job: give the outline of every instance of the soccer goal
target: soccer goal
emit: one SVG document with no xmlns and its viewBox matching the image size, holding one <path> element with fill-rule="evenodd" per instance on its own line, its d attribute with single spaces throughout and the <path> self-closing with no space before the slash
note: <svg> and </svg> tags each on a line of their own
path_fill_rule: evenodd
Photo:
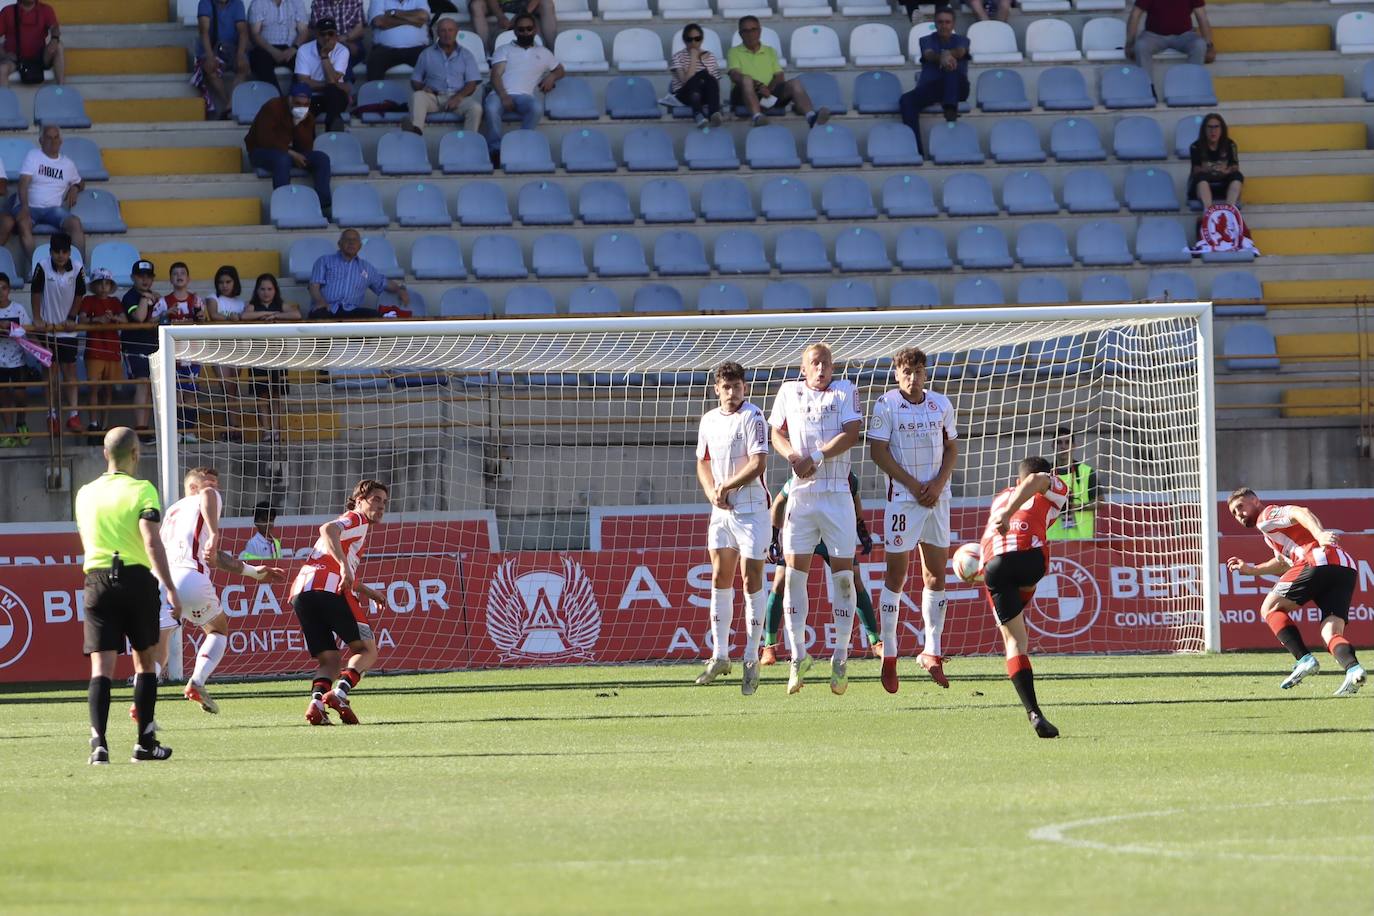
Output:
<svg viewBox="0 0 1374 916">
<path fill-rule="evenodd" d="M 1059 542 L 1027 618 L 1036 653 L 1189 652 L 1219 649 L 1210 312 L 1206 303 L 825 313 L 164 327 L 154 369 L 163 498 L 175 499 L 187 468 L 213 464 L 223 475 L 226 549 L 242 549 L 256 504 L 272 505 L 287 566 L 310 551 L 320 524 L 338 515 L 354 482 L 368 476 L 391 485 L 390 514 L 369 539 L 360 575 L 389 598 L 370 612 L 385 670 L 700 659 L 708 651 L 710 570 L 704 543 L 708 509 L 694 477 L 698 419 L 717 404 L 708 373 L 723 360 L 739 361 L 749 373 L 749 398 L 768 413 L 778 384 L 797 375 L 802 349 L 825 340 L 836 353 L 836 375 L 856 382 L 864 412 L 893 382 L 889 358 L 900 347 L 917 345 L 929 355 L 929 388 L 950 396 L 958 411 L 961 454 L 953 485 L 955 545 L 979 537 L 991 497 L 1013 480 L 1018 459 L 1038 453 L 1053 461 L 1063 436 L 1097 475 L 1092 536 Z M 285 588 L 225 581 L 220 587 L 234 630 L 224 674 L 274 674 L 303 670 L 307 663 Z M 1001 651 L 985 597 L 951 576 L 944 651 L 958 655 Z M 880 543 L 861 563 L 860 582 L 875 594 L 881 587 L 883 478 L 863 443 L 852 452 L 869 526 Z M 920 651 L 919 579 L 909 584 L 900 637 L 902 655 Z M 834 642 L 826 614 L 812 614 L 814 647 Z M 774 493 L 785 480 L 786 464 L 773 455 L 765 480 Z M 824 571 L 813 571 L 813 595 L 825 595 Z M 854 651 L 863 651 L 867 636 L 856 628 Z M 739 610 L 733 640 L 744 639 Z"/>
</svg>

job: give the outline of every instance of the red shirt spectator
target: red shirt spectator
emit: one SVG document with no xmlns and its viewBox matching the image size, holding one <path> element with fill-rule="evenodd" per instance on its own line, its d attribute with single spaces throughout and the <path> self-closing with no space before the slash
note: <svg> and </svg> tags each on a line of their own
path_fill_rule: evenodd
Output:
<svg viewBox="0 0 1374 916">
<path fill-rule="evenodd" d="M 40 0 L 36 0 L 27 10 L 22 3 L 17 3 L 8 9 L 0 10 L 0 37 L 3 37 L 6 51 L 24 60 L 38 59 L 43 55 L 49 33 L 58 29 L 58 21 L 54 9 Z"/>
<path fill-rule="evenodd" d="M 99 360 L 117 362 L 121 360 L 120 338 L 118 330 L 87 330 L 86 335 L 86 359 L 91 360 Z M 125 314 L 125 310 L 120 300 L 110 296 L 86 295 L 82 301 L 80 312 L 83 323 L 97 323 L 102 316 L 117 316 L 122 319 Z"/>
<path fill-rule="evenodd" d="M 1205 5 L 1204 0 L 1135 0 L 1134 6 L 1145 13 L 1145 30 L 1155 34 L 1168 36 L 1184 34 L 1192 30 L 1192 11 Z"/>
</svg>

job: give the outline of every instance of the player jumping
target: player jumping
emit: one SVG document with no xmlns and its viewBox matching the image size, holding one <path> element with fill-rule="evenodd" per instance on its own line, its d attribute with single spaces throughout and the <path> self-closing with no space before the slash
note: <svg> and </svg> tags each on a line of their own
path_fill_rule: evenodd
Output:
<svg viewBox="0 0 1374 916">
<path fill-rule="evenodd" d="M 707 546 L 712 566 L 710 621 L 713 643 L 712 657 L 695 683 L 703 686 L 730 672 L 729 637 L 734 601 L 733 581 L 742 556 L 741 574 L 744 586 L 747 632 L 741 689 L 744 695 L 754 695 L 759 681 L 759 646 L 766 596 L 764 585 L 764 556 L 769 528 L 768 495 L 761 478 L 766 465 L 768 449 L 765 418 L 759 407 L 748 401 L 743 366 L 727 360 L 714 371 L 714 386 L 720 406 L 702 417 L 696 450 L 698 479 L 712 510 L 707 533 Z"/>
<path fill-rule="evenodd" d="M 802 352 L 801 367 L 803 379 L 783 382 L 775 399 L 769 421 L 774 449 L 789 462 L 794 475 L 790 483 L 790 499 L 782 530 L 782 544 L 787 563 L 784 613 L 793 648 L 787 692 L 798 693 L 813 659 L 806 653 L 807 582 L 814 549 L 822 540 L 830 547 L 835 599 L 832 615 L 836 626 L 836 643 L 832 657 L 831 690 L 838 695 L 847 689 L 847 660 L 855 606 L 854 557 L 856 549 L 856 513 L 847 487 L 850 468 L 849 450 L 858 442 L 863 424 L 857 389 L 851 381 L 834 379 L 833 355 L 827 344 L 813 343 Z"/>
<path fill-rule="evenodd" d="M 318 666 L 304 718 L 312 725 L 330 725 L 326 706 L 335 710 L 345 725 L 356 725 L 359 721 L 347 696 L 377 659 L 377 646 L 357 599 L 363 597 L 382 606 L 385 596 L 355 579 L 364 543 L 371 526 L 381 522 L 389 501 L 389 488 L 378 480 L 364 479 L 357 483 L 342 515 L 320 526 L 320 536 L 293 584 L 290 598 L 308 649 Z M 340 672 L 341 657 L 334 637 L 344 641 L 351 653 L 345 668 Z"/>
<path fill-rule="evenodd" d="M 1236 557 L 1228 558 L 1227 568 L 1251 576 L 1282 574 L 1261 605 L 1261 616 L 1296 661 L 1292 673 L 1279 684 L 1282 689 L 1291 688 L 1319 670 L 1318 661 L 1308 650 L 1289 614 L 1310 601 L 1322 611 L 1321 635 L 1330 653 L 1345 671 L 1345 679 L 1334 696 L 1354 696 L 1366 680 L 1366 674 L 1344 632 L 1357 577 L 1356 565 L 1350 554 L 1337 545 L 1337 534 L 1324 528 L 1310 509 L 1295 505 L 1263 505 L 1254 491 L 1244 487 L 1235 490 L 1228 499 L 1228 509 L 1236 520 L 1246 528 L 1258 528 L 1274 555 L 1262 563 L 1251 565 Z"/>
<path fill-rule="evenodd" d="M 1056 738 L 1060 733 L 1042 714 L 1036 698 L 1031 664 L 1027 653 L 1028 639 L 1022 610 L 1034 595 L 1036 585 L 1046 573 L 1048 560 L 1048 529 L 1068 500 L 1069 491 L 1063 480 L 1053 474 L 1052 465 L 1043 457 L 1028 457 L 1019 463 L 1017 485 L 1004 490 L 994 498 L 981 543 L 984 580 L 1005 645 L 1008 674 L 1037 735 L 1042 738 Z"/>
<path fill-rule="evenodd" d="M 925 389 L 927 356 L 916 347 L 904 347 L 892 357 L 898 387 L 883 394 L 875 404 L 868 429 L 871 460 L 889 476 L 884 517 L 885 578 L 880 603 L 883 652 L 881 682 L 888 693 L 897 693 L 898 620 L 912 546 L 919 545 L 923 586 L 921 604 L 925 641 L 919 662 L 941 688 L 950 686 L 943 672 L 941 639 L 946 607 L 945 580 L 950 540 L 950 508 L 949 481 L 957 465 L 958 447 L 954 407 L 947 397 Z"/>
</svg>

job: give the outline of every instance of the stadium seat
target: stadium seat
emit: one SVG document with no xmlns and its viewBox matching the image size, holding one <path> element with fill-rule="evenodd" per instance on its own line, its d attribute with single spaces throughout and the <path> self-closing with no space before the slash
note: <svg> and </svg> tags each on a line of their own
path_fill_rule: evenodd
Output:
<svg viewBox="0 0 1374 916">
<path fill-rule="evenodd" d="M 821 18 L 828 18 L 833 15 L 833 11 L 828 0 L 777 0 L 778 11 L 783 16 L 789 18 L 804 18 L 808 19 Z"/>
<path fill-rule="evenodd" d="M 805 72 L 798 75 L 798 79 L 806 90 L 815 109 L 828 108 L 833 116 L 847 113 L 848 107 L 838 82 L 832 74 L 821 72 Z"/>
<path fill-rule="evenodd" d="M 373 80 L 361 84 L 357 90 L 356 105 L 361 106 L 386 105 L 393 110 L 384 111 L 370 111 L 360 115 L 363 124 L 399 123 L 408 119 L 407 110 L 411 93 L 407 84 L 403 81 Z"/>
<path fill-rule="evenodd" d="M 1150 274 L 1147 284 L 1145 298 L 1150 301 L 1198 301 L 1200 297 L 1194 279 L 1190 274 L 1178 271 L 1157 271 Z"/>
<path fill-rule="evenodd" d="M 110 176 L 104 164 L 100 148 L 88 138 L 77 136 L 64 137 L 61 152 L 72 159 L 83 181 L 107 181 Z M 10 90 L 0 89 L 0 98 L 3 98 L 3 93 Z M 0 129 L 6 129 L 2 121 L 0 121 Z"/>
<path fill-rule="evenodd" d="M 327 227 L 328 223 L 323 215 L 319 199 L 313 188 L 299 185 L 286 185 L 272 190 L 269 207 L 271 224 L 279 229 L 315 229 Z"/>
<path fill-rule="evenodd" d="M 1101 98 L 1104 106 L 1110 109 L 1153 108 L 1156 104 L 1152 83 L 1148 75 L 1137 66 L 1127 64 L 1104 67 L 1101 71 Z"/>
<path fill-rule="evenodd" d="M 394 249 L 391 243 L 386 237 L 379 235 L 365 235 L 363 239 L 359 256 L 375 266 L 387 279 L 400 279 L 404 277 L 404 272 L 401 268 Z"/>
<path fill-rule="evenodd" d="M 892 268 L 882 237 L 872 229 L 861 227 L 846 228 L 836 239 L 835 248 L 835 260 L 840 272 L 889 272 Z"/>
<path fill-rule="evenodd" d="M 870 127 L 866 141 L 867 160 L 874 166 L 881 167 L 920 165 L 924 160 L 918 148 L 915 136 L 904 124 L 878 123 Z"/>
<path fill-rule="evenodd" d="M 569 296 L 568 305 L 569 314 L 583 315 L 596 314 L 615 314 L 620 312 L 620 305 L 618 297 L 614 290 L 602 285 L 589 284 L 575 288 Z"/>
<path fill-rule="evenodd" d="M 740 314 L 749 311 L 749 300 L 744 290 L 733 283 L 709 283 L 698 291 L 697 308 L 701 314 Z"/>
<path fill-rule="evenodd" d="M 713 28 L 702 28 L 703 39 L 702 50 L 712 53 L 723 67 L 726 61 L 726 54 L 719 35 Z M 672 34 L 670 41 L 670 58 L 685 47 L 685 43 L 682 38 L 682 29 L 676 29 Z"/>
<path fill-rule="evenodd" d="M 981 224 L 966 227 L 959 232 L 956 241 L 956 260 L 963 269 L 988 269 L 1011 268 L 1013 264 L 1008 248 L 1007 240 L 1003 232 L 995 226 Z"/>
<path fill-rule="evenodd" d="M 438 311 L 439 316 L 445 318 L 490 318 L 493 314 L 489 298 L 483 290 L 475 286 L 464 286 L 449 289 L 444 292 L 439 302 Z"/>
<path fill-rule="evenodd" d="M 1044 340 L 1032 341 L 1026 349 L 1024 362 L 1041 378 L 1055 378 L 1076 375 L 1084 370 L 1085 340 L 1082 334 L 1061 336 Z M 1065 300 L 1055 300 L 1054 304 Z"/>
<path fill-rule="evenodd" d="M 938 288 L 928 280 L 916 278 L 904 278 L 893 283 L 889 291 L 888 302 L 889 307 L 906 309 L 939 307 L 941 300 Z"/>
<path fill-rule="evenodd" d="M 952 304 L 956 307 L 984 306 L 1003 305 L 1005 300 L 1000 284 L 991 278 L 983 277 L 966 277 L 955 284 L 952 297 Z"/>
<path fill-rule="evenodd" d="M 499 183 L 484 181 L 471 181 L 461 184 L 458 191 L 455 210 L 459 224 L 466 227 L 489 226 L 509 226 L 513 222 L 504 189 Z"/>
<path fill-rule="evenodd" d="M 1004 180 L 1002 191 L 1003 208 L 1008 214 L 1017 215 L 1050 214 L 1057 213 L 1059 209 L 1052 187 L 1047 177 L 1041 172 L 1032 169 L 1009 173 Z"/>
<path fill-rule="evenodd" d="M 775 178 L 767 181 L 761 188 L 761 210 L 766 220 L 814 220 L 817 216 L 810 189 L 804 181 L 794 178 Z"/>
<path fill-rule="evenodd" d="M 1335 44 L 1340 54 L 1374 54 L 1374 16 L 1368 10 L 1344 13 L 1337 21 L 1335 32 Z"/>
<path fill-rule="evenodd" d="M 1374 61 L 1369 61 L 1363 66 L 1361 79 L 1362 95 L 1365 101 L 1370 102 L 1374 102 Z"/>
<path fill-rule="evenodd" d="M 1016 260 L 1027 268 L 1051 268 L 1072 266 L 1073 258 L 1069 251 L 1067 238 L 1059 225 L 1048 220 L 1024 224 L 1016 234 Z"/>
<path fill-rule="evenodd" d="M 674 285 L 658 283 L 642 284 L 634 289 L 632 303 L 632 313 L 679 313 L 686 310 L 685 302 L 682 294 Z"/>
<path fill-rule="evenodd" d="M 942 189 L 942 207 L 951 216 L 982 216 L 997 215 L 998 208 L 993 196 L 993 190 L 987 178 L 979 172 L 963 172 L 948 176 Z"/>
<path fill-rule="evenodd" d="M 896 241 L 896 257 L 899 267 L 905 270 L 946 270 L 952 267 L 945 236 L 938 230 L 926 225 L 913 225 L 904 227 L 899 234 Z"/>
<path fill-rule="evenodd" d="M 703 276 L 710 274 L 710 268 L 706 260 L 705 249 L 701 238 L 691 231 L 673 230 L 659 234 L 653 245 L 654 270 L 661 276 Z"/>
<path fill-rule="evenodd" d="M 45 85 L 38 89 L 34 97 L 34 124 L 39 126 L 54 125 L 64 129 L 70 128 L 75 129 L 91 127 L 92 122 L 85 110 L 83 99 L 79 91 L 69 86 L 57 85 Z"/>
<path fill-rule="evenodd" d="M 1190 247 L 1186 239 L 1183 227 L 1178 220 L 1166 217 L 1142 217 L 1137 230 L 1136 243 L 1136 258 L 1145 264 L 1187 263 L 1191 261 Z"/>
<path fill-rule="evenodd" d="M 1173 212 L 1179 210 L 1179 200 L 1171 176 L 1161 168 L 1134 168 L 1127 171 L 1124 181 L 1123 195 L 1127 208 L 1133 212 Z"/>
<path fill-rule="evenodd" d="M 978 108 L 985 112 L 1023 112 L 1031 110 L 1031 104 L 1026 95 L 1024 84 L 1020 75 L 1014 70 L 1003 68 L 996 68 L 980 73 L 977 80 L 976 96 Z"/>
<path fill-rule="evenodd" d="M 1277 371 L 1280 367 L 1275 337 L 1267 327 L 1261 324 L 1236 324 L 1227 329 L 1223 338 L 1222 352 L 1225 359 L 1225 367 L 1230 371 Z"/>
<path fill-rule="evenodd" d="M 1191 144 L 1197 141 L 1204 115 L 1189 115 L 1180 119 L 1176 124 L 1174 136 L 1174 154 L 1181 159 L 1191 159 Z"/>
<path fill-rule="evenodd" d="M 630 224 L 634 222 L 634 217 L 627 192 L 620 182 L 602 181 L 587 182 L 580 190 L 578 203 L 579 217 L 583 223 L 591 225 L 609 225 Z"/>
<path fill-rule="evenodd" d="M 1058 120 L 1051 126 L 1050 137 L 1050 152 L 1059 162 L 1099 161 L 1107 159 L 1097 128 L 1092 121 L 1081 117 L 1070 117 Z"/>
<path fill-rule="evenodd" d="M 1095 274 L 1084 279 L 1079 300 L 1085 303 L 1110 303 L 1134 301 L 1128 281 L 1117 274 Z"/>
<path fill-rule="evenodd" d="M 1069 299 L 1067 290 L 1062 280 L 1054 276 L 1034 276 L 1024 278 L 1019 282 L 1017 290 L 1017 302 L 1024 305 L 1057 304 L 1067 303 Z"/>
<path fill-rule="evenodd" d="M 1184 64 L 1174 64 L 1165 71 L 1163 84 L 1164 100 L 1169 107 L 1213 107 L 1217 105 L 1217 98 L 1209 72 L 1204 65 Z"/>
<path fill-rule="evenodd" d="M 832 267 L 825 245 L 819 234 L 809 229 L 794 228 L 785 230 L 776 236 L 774 262 L 781 273 L 829 273 Z"/>
<path fill-rule="evenodd" d="M 752 230 L 733 229 L 719 233 L 715 239 L 713 252 L 716 269 L 719 273 L 728 275 L 749 274 L 767 274 L 770 270 L 765 254 L 763 240 Z"/>
<path fill-rule="evenodd" d="M 813 299 L 810 287 L 801 283 L 790 281 L 769 282 L 764 288 L 760 307 L 765 311 L 807 311 L 813 309 Z"/>
<path fill-rule="evenodd" d="M 517 129 L 508 131 L 501 136 L 500 153 L 501 168 L 508 174 L 553 173 L 555 168 L 548 139 L 541 131 L 533 129 Z"/>
<path fill-rule="evenodd" d="M 30 126 L 28 118 L 22 114 L 17 94 L 11 89 L 4 87 L 0 87 L 0 130 L 25 130 Z M 84 170 L 81 176 L 86 177 Z"/>
<path fill-rule="evenodd" d="M 929 136 L 928 149 L 934 162 L 941 165 L 972 164 L 981 164 L 984 160 L 983 152 L 979 146 L 977 132 L 967 121 L 956 122 L 942 121 L 931 126 Z"/>
<path fill-rule="evenodd" d="M 541 279 L 562 278 L 585 278 L 590 276 L 581 245 L 574 236 L 564 233 L 551 232 L 540 235 L 534 241 L 532 248 L 532 266 L 534 274 Z"/>
<path fill-rule="evenodd" d="M 607 72 L 610 68 L 600 36 L 596 33 L 586 29 L 579 29 L 560 30 L 555 40 L 554 53 L 567 72 Z"/>
<path fill-rule="evenodd" d="M 1026 52 L 1031 62 L 1038 63 L 1068 62 L 1081 60 L 1083 55 L 1078 48 L 1072 25 L 1068 21 L 1049 17 L 1032 20 L 1027 27 L 1025 39 Z"/>
<path fill-rule="evenodd" d="M 466 275 L 466 268 L 458 242 L 451 235 L 422 235 L 412 243 L 410 257 L 410 272 L 417 280 L 432 280 L 464 279 Z"/>
<path fill-rule="evenodd" d="M 612 154 L 609 138 L 601 131 L 591 127 L 565 133 L 561 142 L 561 157 L 564 169 L 569 173 L 612 172 L 616 170 L 616 164 Z"/>
<path fill-rule="evenodd" d="M 658 8 L 663 19 L 692 21 L 704 18 L 711 18 L 714 14 L 707 0 L 659 0 Z"/>
<path fill-rule="evenodd" d="M 642 127 L 630 130 L 625 136 L 623 143 L 623 155 L 626 168 L 630 171 L 676 171 L 679 167 L 672 140 L 662 128 L 654 127 Z"/>
<path fill-rule="evenodd" d="M 757 169 L 798 169 L 801 164 L 797 154 L 795 142 L 789 129 L 777 124 L 752 128 L 746 135 L 745 156 L 750 167 Z"/>
<path fill-rule="evenodd" d="M 1023 61 L 1023 56 L 1017 45 L 1016 34 L 1009 24 L 994 20 L 974 21 L 964 33 L 970 42 L 970 58 L 982 64 L 1017 63 Z"/>
<path fill-rule="evenodd" d="M 333 191 L 332 218 L 340 227 L 367 228 L 384 228 L 390 224 L 390 220 L 383 208 L 381 199 L 375 187 L 369 182 L 344 182 L 336 185 Z"/>
<path fill-rule="evenodd" d="M 1087 110 L 1094 108 L 1094 102 L 1088 94 L 1086 84 L 1082 74 L 1077 68 L 1065 66 L 1048 68 L 1039 75 L 1037 83 L 1037 93 L 1039 108 L 1052 111 Z"/>
<path fill-rule="evenodd" d="M 25 276 L 15 264 L 13 257 L 8 248 L 0 247 L 0 271 L 10 278 L 10 284 L 13 289 L 22 289 L 25 284 Z M 73 254 L 78 253 L 75 248 Z"/>
<path fill-rule="evenodd" d="M 612 58 L 617 69 L 623 72 L 641 72 L 664 73 L 668 68 L 668 62 L 664 55 L 663 44 L 656 33 L 646 28 L 627 28 L 617 32 L 613 40 Z M 562 34 L 558 40 L 561 45 Z"/>
<path fill-rule="evenodd" d="M 544 112 L 551 120 L 597 120 L 601 115 L 591 86 L 585 79 L 575 76 L 567 76 L 557 82 L 553 91 L 547 94 L 544 99 Z"/>
<path fill-rule="evenodd" d="M 964 371 L 974 377 L 983 377 L 1013 375 L 1019 374 L 1023 368 L 1025 350 L 1022 346 L 1005 345 L 1001 346 L 971 349 L 966 353 Z"/>
<path fill-rule="evenodd" d="M 127 225 L 122 217 L 118 200 L 108 192 L 88 189 L 81 191 L 72 210 L 73 215 L 81 219 L 84 231 L 94 233 L 123 233 L 127 231 Z M 64 150 L 69 145 L 68 141 L 63 144 Z"/>
<path fill-rule="evenodd" d="M 486 76 L 489 72 L 489 64 L 486 51 L 482 41 L 475 33 L 467 29 L 462 29 L 458 35 L 458 44 L 471 53 L 478 65 L 481 76 Z M 561 6 L 564 0 L 558 0 L 557 5 Z"/>
<path fill-rule="evenodd" d="M 377 154 L 377 163 L 379 171 L 384 175 L 428 175 L 433 171 L 423 137 L 401 130 L 384 133 L 378 141 Z"/>
<path fill-rule="evenodd" d="M 434 184 L 420 182 L 403 184 L 397 191 L 396 204 L 396 215 L 398 224 L 404 227 L 449 227 L 453 221 L 446 204 L 442 187 Z"/>
<path fill-rule="evenodd" d="M 838 35 L 833 28 L 822 25 L 803 25 L 793 31 L 790 41 L 790 54 L 794 66 L 799 69 L 842 68 L 847 66 Z"/>
<path fill-rule="evenodd" d="M 828 220 L 876 219 L 878 213 L 873 201 L 872 193 L 867 183 L 854 175 L 846 174 L 833 176 L 824 182 L 821 192 L 821 208 Z"/>
<path fill-rule="evenodd" d="M 683 157 L 689 169 L 696 170 L 731 170 L 738 169 L 740 164 L 732 135 L 728 130 L 709 128 L 688 132 L 685 143 Z"/>
<path fill-rule="evenodd" d="M 281 95 L 278 87 L 269 83 L 253 80 L 239 83 L 235 85 L 231 95 L 231 112 L 239 125 L 251 125 L 260 108 L 268 101 Z"/>
<path fill-rule="evenodd" d="M 606 113 L 613 119 L 656 119 L 662 117 L 662 108 L 658 102 L 658 97 L 651 82 L 647 78 L 631 76 L 620 76 L 612 79 L 606 88 L 605 97 Z"/>
<path fill-rule="evenodd" d="M 1253 273 L 1245 270 L 1237 270 L 1219 274 L 1214 277 L 1211 288 L 1211 299 L 1216 300 L 1251 300 L 1229 304 L 1214 304 L 1213 313 L 1218 316 L 1253 316 L 1266 314 L 1266 305 L 1262 300 L 1264 295 L 1260 282 Z"/>
<path fill-rule="evenodd" d="M 1088 21 L 1083 26 L 1081 42 L 1084 57 L 1090 61 L 1119 61 L 1125 59 L 1124 47 L 1125 43 L 1125 19 L 1115 17 L 1098 17 Z"/>
<path fill-rule="evenodd" d="M 524 263 L 520 244 L 515 238 L 505 235 L 485 233 L 478 236 L 473 242 L 470 259 L 474 275 L 479 279 L 524 279 L 528 273 Z"/>
<path fill-rule="evenodd" d="M 705 182 L 701 189 L 701 215 L 707 222 L 753 222 L 757 217 L 748 187 L 738 178 L 715 178 Z"/>
<path fill-rule="evenodd" d="M 674 179 L 654 179 L 647 182 L 641 187 L 639 209 L 641 217 L 646 223 L 690 223 L 696 221 L 696 214 L 693 209 L 689 192 L 682 183 Z"/>
<path fill-rule="evenodd" d="M 503 314 L 507 316 L 552 316 L 557 314 L 557 306 L 553 297 L 544 287 L 533 285 L 519 285 L 514 287 L 507 293 L 503 306 Z"/>
<path fill-rule="evenodd" d="M 889 25 L 882 23 L 866 22 L 855 27 L 851 32 L 849 38 L 849 58 L 855 67 L 901 67 L 906 61 L 897 32 Z"/>
<path fill-rule="evenodd" d="M 1137 116 L 1123 118 L 1117 122 L 1113 132 L 1113 150 L 1116 158 L 1126 160 L 1152 160 L 1168 158 L 1162 130 L 1157 122 L 1153 118 Z"/>
<path fill-rule="evenodd" d="M 841 124 L 828 124 L 814 127 L 808 131 L 806 149 L 808 163 L 814 168 L 859 168 L 862 164 L 862 159 L 859 154 L 857 142 L 849 128 Z"/>
<path fill-rule="evenodd" d="M 938 213 L 930 186 L 925 179 L 917 175 L 892 175 L 885 180 L 881 189 L 881 204 L 883 212 L 890 218 L 934 217 Z"/>
<path fill-rule="evenodd" d="M 288 251 L 286 273 L 299 283 L 304 283 L 309 280 L 315 263 L 320 257 L 328 255 L 337 250 L 336 241 L 327 238 L 315 237 L 308 237 L 292 241 Z M 124 279 L 120 281 L 120 275 L 116 274 L 117 282 L 128 283 L 133 261 L 139 259 L 136 250 L 133 258 L 124 269 Z"/>
<path fill-rule="evenodd" d="M 593 249 L 593 268 L 600 277 L 631 277 L 648 276 L 649 271 L 642 245 L 636 235 L 626 232 L 609 232 L 596 237 Z"/>
<path fill-rule="evenodd" d="M 648 0 L 598 0 L 597 9 L 600 18 L 606 21 L 616 21 L 645 20 L 653 18 L 654 14 L 650 11 Z"/>
<path fill-rule="evenodd" d="M 546 179 L 527 183 L 521 187 L 517 196 L 517 211 L 520 221 L 527 225 L 572 225 L 573 216 L 567 192 L 561 184 Z"/>
<path fill-rule="evenodd" d="M 1135 260 L 1129 249 L 1124 231 L 1118 223 L 1107 221 L 1095 221 L 1080 225 L 1077 231 L 1075 249 L 1078 262 L 1091 267 L 1112 266 L 1129 266 Z"/>
<path fill-rule="evenodd" d="M 18 138 L 0 138 L 0 159 L 3 163 L 6 177 L 9 182 L 17 182 L 20 177 L 20 172 L 24 159 L 30 151 L 37 148 L 36 144 L 26 139 Z"/>
<path fill-rule="evenodd" d="M 876 292 L 872 284 L 861 280 L 845 280 L 832 283 L 827 287 L 824 308 L 835 311 L 871 311 L 878 308 L 878 302 Z"/>
<path fill-rule="evenodd" d="M 439 144 L 439 162 L 443 174 L 489 174 L 493 172 L 488 143 L 478 132 L 459 130 L 444 134 Z"/>
<path fill-rule="evenodd" d="M 1079 168 L 1070 172 L 1065 176 L 1063 184 L 1063 201 L 1065 208 L 1071 213 L 1086 213 L 1117 212 L 1120 208 L 1111 179 L 1105 172 L 1096 168 Z"/>
</svg>

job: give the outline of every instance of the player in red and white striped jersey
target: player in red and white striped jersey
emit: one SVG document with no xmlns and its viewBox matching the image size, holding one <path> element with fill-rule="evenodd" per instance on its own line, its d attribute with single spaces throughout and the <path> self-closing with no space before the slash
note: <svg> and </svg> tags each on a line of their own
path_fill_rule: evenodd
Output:
<svg viewBox="0 0 1374 916">
<path fill-rule="evenodd" d="M 1028 653 L 1028 638 L 1023 612 L 1048 567 L 1048 529 L 1068 501 L 1068 487 L 1044 457 L 1032 456 L 1019 462 L 1017 485 L 1004 490 L 994 498 L 981 543 L 984 580 L 1004 642 L 1008 675 L 1038 737 L 1056 738 L 1060 732 L 1043 715 L 1038 705 Z"/>
<path fill-rule="evenodd" d="M 1337 543 L 1338 535 L 1324 528 L 1310 509 L 1295 505 L 1264 505 L 1252 489 L 1241 487 L 1228 497 L 1228 508 L 1234 518 L 1246 528 L 1258 528 L 1274 555 L 1270 559 L 1253 565 L 1233 556 L 1227 560 L 1228 568 L 1246 575 L 1282 575 L 1263 602 L 1260 611 L 1266 623 L 1296 660 L 1293 671 L 1279 686 L 1288 690 L 1319 670 L 1319 663 L 1309 650 L 1289 614 L 1310 601 L 1322 611 L 1321 633 L 1328 650 L 1345 671 L 1344 682 L 1334 695 L 1353 696 L 1366 681 L 1366 674 L 1344 634 L 1357 577 L 1355 560 Z"/>
<path fill-rule="evenodd" d="M 355 578 L 370 527 L 382 520 L 389 501 L 389 487 L 378 481 L 364 478 L 355 487 L 342 515 L 320 526 L 320 537 L 292 585 L 291 601 L 309 651 L 319 666 L 311 685 L 311 696 L 305 716 L 311 725 L 330 725 L 327 708 L 336 710 L 344 724 L 359 724 L 347 696 L 377 659 L 377 646 L 358 598 L 383 605 L 386 597 Z M 342 640 L 352 653 L 343 669 L 336 639 Z M 338 678 L 331 690 L 330 682 Z"/>
</svg>

